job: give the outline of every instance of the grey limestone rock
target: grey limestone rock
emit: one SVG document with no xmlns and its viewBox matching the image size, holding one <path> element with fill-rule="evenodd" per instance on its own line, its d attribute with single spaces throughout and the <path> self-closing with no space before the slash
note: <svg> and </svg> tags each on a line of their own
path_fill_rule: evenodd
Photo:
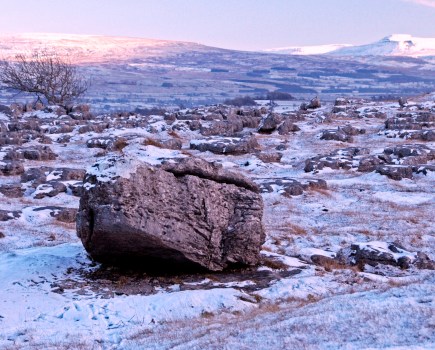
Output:
<svg viewBox="0 0 435 350">
<path fill-rule="evenodd" d="M 87 173 L 84 180 L 86 189 L 81 198 L 77 221 L 77 232 L 89 254 L 96 260 L 115 264 L 136 263 L 143 267 L 149 267 L 157 261 L 168 266 L 196 266 L 218 271 L 235 264 L 253 265 L 258 263 L 260 248 L 266 238 L 262 222 L 263 204 L 257 185 L 243 176 L 229 172 L 221 167 L 197 158 L 188 158 L 176 161 L 170 160 L 158 167 L 135 161 L 135 165 L 127 177 L 123 177 L 123 173 L 112 169 L 123 163 L 129 165 L 129 160 L 119 157 L 111 162 L 109 159 L 95 167 L 107 170 L 111 175 L 99 175 L 94 172 Z"/>
</svg>

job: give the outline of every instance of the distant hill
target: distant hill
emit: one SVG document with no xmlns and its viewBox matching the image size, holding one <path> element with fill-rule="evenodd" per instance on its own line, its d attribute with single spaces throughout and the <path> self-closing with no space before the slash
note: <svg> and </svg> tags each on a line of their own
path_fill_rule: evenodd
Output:
<svg viewBox="0 0 435 350">
<path fill-rule="evenodd" d="M 76 63 L 95 63 L 133 60 L 137 58 L 143 59 L 145 57 L 159 57 L 168 53 L 175 54 L 178 52 L 213 50 L 213 48 L 198 44 L 189 42 L 172 41 L 141 38 L 119 37 L 91 35 L 60 34 L 38 33 L 23 33 L 25 34 L 0 35 L 0 57 L 9 57 L 19 53 L 24 53 L 29 52 L 35 49 L 50 48 L 54 48 L 61 53 L 72 55 L 72 60 Z M 222 49 L 214 49 L 219 50 L 225 51 Z"/>
</svg>

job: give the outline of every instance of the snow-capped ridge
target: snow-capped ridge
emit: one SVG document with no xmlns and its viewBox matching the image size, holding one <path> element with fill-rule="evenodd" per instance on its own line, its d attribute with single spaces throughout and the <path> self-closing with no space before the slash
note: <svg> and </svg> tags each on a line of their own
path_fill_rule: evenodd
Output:
<svg viewBox="0 0 435 350">
<path fill-rule="evenodd" d="M 273 53 L 297 55 L 312 55 L 325 54 L 337 56 L 395 56 L 418 57 L 435 56 L 435 38 L 428 38 L 414 37 L 409 34 L 393 34 L 373 43 L 362 45 L 335 44 L 314 46 L 288 47 L 264 50 L 266 52 Z"/>
</svg>

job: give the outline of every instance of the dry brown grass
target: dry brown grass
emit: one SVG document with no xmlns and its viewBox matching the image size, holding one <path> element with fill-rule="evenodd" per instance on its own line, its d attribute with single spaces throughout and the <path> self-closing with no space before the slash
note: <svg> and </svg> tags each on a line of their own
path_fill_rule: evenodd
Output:
<svg viewBox="0 0 435 350">
<path fill-rule="evenodd" d="M 128 144 L 127 140 L 123 138 L 117 138 L 115 141 L 113 146 L 114 150 L 121 152 Z"/>
<path fill-rule="evenodd" d="M 292 223 L 288 223 L 287 222 L 286 227 L 289 231 L 291 234 L 300 235 L 306 235 L 308 234 L 308 230 L 305 228 Z"/>
<path fill-rule="evenodd" d="M 286 270 L 288 267 L 288 265 L 287 265 L 278 259 L 271 257 L 264 257 L 263 260 L 263 265 L 275 270 Z"/>
<path fill-rule="evenodd" d="M 313 193 L 317 193 L 329 198 L 332 198 L 333 196 L 332 192 L 330 190 L 322 188 L 318 188 L 314 187 L 309 189 L 309 192 Z"/>
<path fill-rule="evenodd" d="M 160 148 L 163 148 L 163 145 L 157 140 L 151 138 L 147 138 L 143 141 L 143 145 L 147 146 L 150 145 Z"/>
<path fill-rule="evenodd" d="M 191 157 L 189 156 L 193 156 L 193 154 L 187 150 L 182 149 L 180 152 L 181 152 L 181 154 Z"/>
<path fill-rule="evenodd" d="M 168 135 L 172 137 L 177 139 L 181 139 L 181 136 L 174 130 L 169 130 L 168 133 Z"/>
<path fill-rule="evenodd" d="M 327 260 L 322 263 L 322 266 L 327 272 L 331 272 L 335 270 L 350 270 L 356 273 L 363 271 L 363 266 L 352 266 L 340 264 L 340 263 L 334 260 Z"/>
</svg>

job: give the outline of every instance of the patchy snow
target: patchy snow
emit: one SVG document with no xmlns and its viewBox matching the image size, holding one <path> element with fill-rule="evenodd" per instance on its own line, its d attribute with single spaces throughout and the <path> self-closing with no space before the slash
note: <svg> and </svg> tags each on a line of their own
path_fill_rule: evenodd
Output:
<svg viewBox="0 0 435 350">
<path fill-rule="evenodd" d="M 125 147 L 123 150 L 124 155 L 122 156 L 110 155 L 99 161 L 87 169 L 87 174 L 96 176 L 98 181 L 105 182 L 112 181 L 118 177 L 120 177 L 128 179 L 132 173 L 135 173 L 136 169 L 144 163 L 152 165 L 160 165 L 163 161 L 175 158 L 182 158 L 187 157 L 179 151 L 160 148 L 151 145 L 145 146 L 139 146 L 135 143 L 134 145 Z M 92 185 L 85 182 L 84 186 L 88 188 Z"/>
<path fill-rule="evenodd" d="M 2 285 L 0 292 L 0 347 L 15 344 L 25 344 L 27 339 L 44 335 L 46 339 L 57 338 L 60 333 L 62 338 L 66 331 L 70 334 L 76 334 L 90 338 L 117 341 L 124 329 L 135 326 L 157 324 L 186 318 L 199 317 L 205 312 L 213 313 L 225 311 L 240 311 L 253 307 L 252 303 L 241 300 L 245 293 L 232 288 L 204 290 L 181 291 L 172 293 L 161 293 L 149 296 L 134 295 L 128 296 L 120 296 L 110 299 L 101 299 L 90 291 L 78 294 L 74 288 L 63 294 L 58 294 L 52 290 L 51 284 L 63 278 L 70 278 L 78 282 L 80 277 L 70 273 L 71 269 L 80 268 L 90 263 L 81 244 L 64 244 L 51 247 L 40 247 L 20 250 L 12 253 L 4 253 L 0 255 L 0 278 Z M 43 329 L 44 333 L 35 332 L 35 329 Z"/>
<path fill-rule="evenodd" d="M 27 112 L 23 114 L 23 118 L 29 118 L 48 119 L 57 119 L 58 117 L 58 115 L 54 113 L 48 113 L 42 110 L 38 110 L 40 111 L 35 111 Z"/>
<path fill-rule="evenodd" d="M 400 192 L 392 192 L 380 191 L 373 194 L 373 198 L 374 197 L 382 201 L 391 202 L 406 205 L 417 205 L 426 203 L 430 203 L 435 204 L 435 194 L 427 193 Z"/>
<path fill-rule="evenodd" d="M 169 285 L 157 285 L 152 293 L 108 293 L 109 287 L 122 285 L 122 279 L 112 281 L 94 280 L 82 272 L 98 271 L 101 267 L 90 261 L 76 235 L 74 223 L 61 223 L 51 216 L 54 210 L 43 206 L 78 208 L 79 199 L 70 191 L 38 200 L 34 196 L 50 189 L 44 185 L 22 184 L 26 191 L 23 198 L 9 198 L 2 195 L 1 210 L 22 212 L 19 218 L 0 223 L 0 290 L 0 348 L 46 348 L 53 347 L 121 349 L 201 348 L 341 348 L 434 348 L 434 275 L 428 270 L 403 270 L 398 274 L 381 276 L 369 268 L 363 272 L 348 268 L 328 270 L 310 263 L 309 257 L 314 254 L 332 257 L 341 249 L 354 244 L 380 252 L 387 252 L 389 242 L 398 241 L 405 249 L 394 252 L 396 259 L 405 255 L 413 261 L 416 252 L 423 252 L 434 260 L 433 216 L 435 172 L 414 175 L 413 179 L 395 181 L 375 173 L 360 173 L 355 170 L 329 169 L 315 174 L 303 172 L 305 160 L 317 154 L 325 154 L 349 146 L 370 148 L 370 154 L 381 153 L 385 147 L 403 144 L 402 138 L 390 139 L 378 133 L 384 121 L 376 118 L 349 118 L 345 115 L 335 116 L 327 125 L 332 128 L 347 124 L 368 129 L 366 135 L 356 137 L 353 144 L 346 145 L 320 140 L 315 137 L 325 125 L 319 123 L 320 117 L 332 109 L 327 103 L 320 112 L 308 112 L 306 119 L 297 123 L 301 130 L 289 136 L 254 134 L 264 152 L 276 152 L 279 145 L 282 156 L 281 163 L 264 163 L 254 155 L 220 155 L 192 150 L 174 151 L 143 144 L 144 138 L 167 140 L 174 129 L 186 148 L 190 141 L 205 142 L 199 132 L 190 130 L 185 121 L 175 121 L 173 130 L 160 116 L 150 116 L 145 127 L 115 127 L 98 132 L 79 133 L 77 128 L 69 133 L 72 141 L 60 144 L 55 140 L 63 134 L 48 134 L 53 141 L 49 146 L 60 157 L 52 162 L 26 161 L 26 169 L 44 165 L 57 169 L 65 166 L 80 169 L 99 164 L 88 169 L 104 181 L 117 176 L 129 177 L 141 161 L 154 165 L 192 154 L 242 172 L 256 181 L 293 178 L 303 183 L 314 178 L 325 179 L 328 189 L 305 189 L 301 195 L 288 197 L 279 193 L 280 186 L 275 186 L 275 192 L 263 194 L 266 241 L 261 252 L 265 263 L 251 269 L 195 276 L 174 276 Z M 124 149 L 104 155 L 105 151 L 85 147 L 87 139 L 124 136 L 129 143 Z M 390 114 L 398 112 L 397 103 L 385 102 L 355 103 L 354 107 L 367 112 L 372 108 Z M 19 176 L 2 176 L 0 185 L 20 184 Z M 46 172 L 47 181 L 59 181 L 60 171 Z M 159 280 L 161 276 L 144 276 L 140 280 Z M 49 131 L 45 117 L 36 119 Z M 284 111 L 292 108 L 293 101 L 280 107 Z M 186 113 L 209 113 L 205 109 Z M 121 151 L 126 161 L 120 164 Z M 434 142 L 424 142 L 433 149 Z M 127 116 L 124 120 L 143 117 Z M 36 139 L 28 145 L 39 144 Z"/>
</svg>

